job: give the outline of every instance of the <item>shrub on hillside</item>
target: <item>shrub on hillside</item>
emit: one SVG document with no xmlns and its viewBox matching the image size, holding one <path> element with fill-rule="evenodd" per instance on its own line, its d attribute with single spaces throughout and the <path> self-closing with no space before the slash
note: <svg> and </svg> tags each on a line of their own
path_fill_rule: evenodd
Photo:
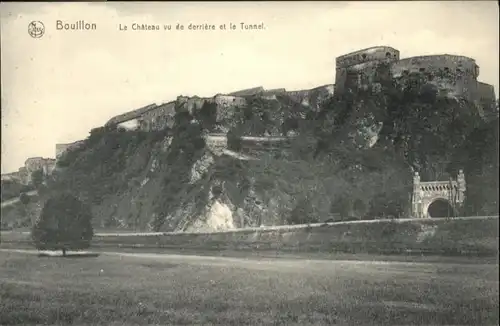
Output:
<svg viewBox="0 0 500 326">
<path fill-rule="evenodd" d="M 31 174 L 31 178 L 33 186 L 37 189 L 43 184 L 44 180 L 44 173 L 42 169 L 40 169 L 33 171 Z"/>
<path fill-rule="evenodd" d="M 21 195 L 19 197 L 20 201 L 23 205 L 27 205 L 30 201 L 30 197 L 25 193 L 21 193 Z"/>
<path fill-rule="evenodd" d="M 66 194 L 63 194 L 58 196 L 50 198 L 45 204 L 38 220 L 35 224 L 32 231 L 32 238 L 37 249 L 40 250 L 61 250 L 65 256 L 67 250 L 77 250 L 89 248 L 93 234 L 93 230 L 91 222 L 92 216 L 90 208 L 74 196 Z"/>
<path fill-rule="evenodd" d="M 26 192 L 28 192 L 34 190 L 33 186 L 31 185 L 24 185 L 17 181 L 11 180 L 2 180 L 1 183 L 1 200 L 3 201 L 19 197 L 21 193 Z"/>
<path fill-rule="evenodd" d="M 292 209 L 288 218 L 286 222 L 292 225 L 297 224 L 318 223 L 320 216 L 314 212 L 311 201 L 306 198 L 302 198 L 297 201 L 296 206 Z"/>
</svg>

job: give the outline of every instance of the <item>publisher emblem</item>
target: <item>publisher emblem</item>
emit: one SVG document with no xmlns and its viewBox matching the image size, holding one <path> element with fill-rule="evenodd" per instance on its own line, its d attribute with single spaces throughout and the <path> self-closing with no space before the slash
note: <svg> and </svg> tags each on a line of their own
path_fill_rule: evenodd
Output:
<svg viewBox="0 0 500 326">
<path fill-rule="evenodd" d="M 45 32 L 45 27 L 43 23 L 39 21 L 32 21 L 28 26 L 28 32 L 31 37 L 35 38 L 39 38 L 43 36 Z"/>
</svg>

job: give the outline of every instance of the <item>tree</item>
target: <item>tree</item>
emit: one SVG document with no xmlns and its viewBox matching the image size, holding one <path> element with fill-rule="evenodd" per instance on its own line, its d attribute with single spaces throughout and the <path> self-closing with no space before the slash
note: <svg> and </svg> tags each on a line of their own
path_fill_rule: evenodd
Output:
<svg viewBox="0 0 500 326">
<path fill-rule="evenodd" d="M 21 193 L 19 197 L 20 201 L 23 205 L 28 205 L 30 201 L 30 197 L 25 193 L 23 193 L 25 192 Z"/>
<path fill-rule="evenodd" d="M 44 174 L 42 169 L 40 169 L 32 172 L 31 177 L 32 182 L 35 188 L 37 189 L 43 184 L 44 180 Z"/>
<path fill-rule="evenodd" d="M 24 192 L 20 194 L 19 198 L 21 205 L 17 205 L 17 211 L 19 215 L 20 221 L 21 219 L 25 222 L 22 223 L 26 223 L 26 219 L 27 217 L 29 221 L 28 214 L 28 205 L 32 199 Z M 21 227 L 20 225 L 17 226 Z"/>
<path fill-rule="evenodd" d="M 40 250 L 62 250 L 63 256 L 65 256 L 67 250 L 76 250 L 89 248 L 93 234 L 93 230 L 91 222 L 92 216 L 89 206 L 85 204 L 75 197 L 69 194 L 64 194 L 48 199 L 43 208 L 39 219 L 35 224 L 32 231 L 32 238 L 37 249 Z"/>
</svg>

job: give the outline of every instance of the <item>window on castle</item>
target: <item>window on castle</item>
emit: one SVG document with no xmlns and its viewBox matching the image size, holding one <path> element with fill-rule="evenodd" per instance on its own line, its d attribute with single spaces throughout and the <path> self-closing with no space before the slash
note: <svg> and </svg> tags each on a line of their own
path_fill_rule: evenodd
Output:
<svg viewBox="0 0 500 326">
<path fill-rule="evenodd" d="M 403 70 L 403 75 L 407 76 L 408 74 L 409 76 L 409 71 L 407 70 Z"/>
<path fill-rule="evenodd" d="M 391 58 L 392 56 L 390 52 L 386 52 L 386 58 Z"/>
<path fill-rule="evenodd" d="M 420 73 L 421 72 L 425 72 L 425 68 L 419 68 Z"/>
<path fill-rule="evenodd" d="M 366 59 L 367 55 L 366 54 L 362 54 L 362 59 Z"/>
<path fill-rule="evenodd" d="M 445 73 L 449 73 L 449 70 L 451 70 L 447 67 L 445 67 L 444 70 Z"/>
</svg>

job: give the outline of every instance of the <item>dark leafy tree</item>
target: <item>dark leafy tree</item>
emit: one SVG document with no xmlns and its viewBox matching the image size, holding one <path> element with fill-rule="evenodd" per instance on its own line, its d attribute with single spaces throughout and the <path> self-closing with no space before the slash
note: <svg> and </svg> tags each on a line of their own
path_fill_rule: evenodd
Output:
<svg viewBox="0 0 500 326">
<path fill-rule="evenodd" d="M 74 196 L 67 194 L 63 194 L 51 198 L 46 202 L 42 211 L 39 219 L 35 224 L 32 231 L 32 238 L 37 249 L 40 250 L 61 250 L 64 257 L 67 250 L 79 250 L 89 248 L 93 234 L 93 230 L 91 222 L 92 218 L 90 207 L 86 205 Z"/>
<path fill-rule="evenodd" d="M 44 180 L 44 174 L 42 169 L 38 169 L 38 170 L 33 171 L 31 175 L 31 179 L 34 186 L 37 189 L 43 184 Z"/>
<path fill-rule="evenodd" d="M 30 197 L 25 193 L 21 193 L 19 197 L 20 200 L 23 205 L 25 205 L 29 204 L 30 200 Z"/>
</svg>

